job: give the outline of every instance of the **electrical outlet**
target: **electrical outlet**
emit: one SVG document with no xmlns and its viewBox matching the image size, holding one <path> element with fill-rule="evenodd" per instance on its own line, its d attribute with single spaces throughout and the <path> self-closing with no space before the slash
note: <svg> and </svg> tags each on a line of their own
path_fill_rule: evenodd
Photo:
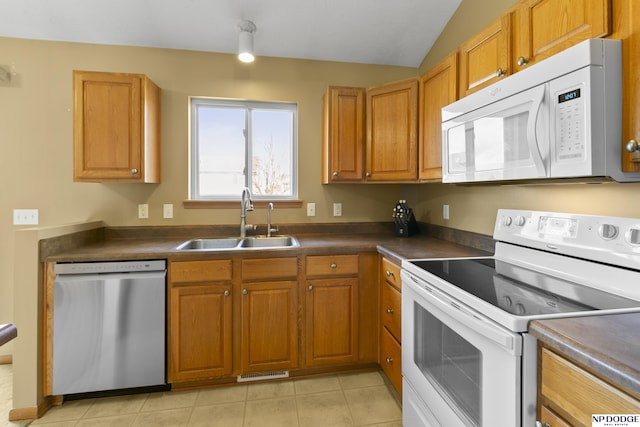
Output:
<svg viewBox="0 0 640 427">
<path fill-rule="evenodd" d="M 38 225 L 39 213 L 38 209 L 13 209 L 13 225 Z"/>
<path fill-rule="evenodd" d="M 173 204 L 164 204 L 163 207 L 163 218 L 168 219 L 174 218 L 173 217 Z"/>
<path fill-rule="evenodd" d="M 445 205 L 447 204 L 443 205 L 443 219 L 445 220 L 449 220 L 450 216 L 449 216 L 450 214 L 449 205 Z"/>
<path fill-rule="evenodd" d="M 311 217 L 316 215 L 316 208 L 315 203 L 307 203 L 307 216 Z"/>
<path fill-rule="evenodd" d="M 338 217 L 342 216 L 342 204 L 340 203 L 334 203 L 333 206 L 333 215 L 334 217 Z"/>
<path fill-rule="evenodd" d="M 149 210 L 148 204 L 139 204 L 138 207 L 138 218 L 141 219 L 148 219 L 149 217 Z"/>
</svg>

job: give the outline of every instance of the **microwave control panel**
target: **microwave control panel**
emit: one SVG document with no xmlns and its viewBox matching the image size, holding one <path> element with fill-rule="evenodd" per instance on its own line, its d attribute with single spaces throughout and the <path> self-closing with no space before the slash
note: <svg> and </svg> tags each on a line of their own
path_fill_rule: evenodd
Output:
<svg viewBox="0 0 640 427">
<path fill-rule="evenodd" d="M 582 87 L 575 88 L 556 95 L 556 119 L 557 139 L 556 152 L 558 160 L 580 160 L 585 158 L 585 105 Z"/>
</svg>

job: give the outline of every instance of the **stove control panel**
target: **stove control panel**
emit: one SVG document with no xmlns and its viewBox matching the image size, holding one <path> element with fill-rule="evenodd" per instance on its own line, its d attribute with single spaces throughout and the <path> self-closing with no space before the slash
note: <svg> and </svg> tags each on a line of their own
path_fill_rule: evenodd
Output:
<svg viewBox="0 0 640 427">
<path fill-rule="evenodd" d="M 527 246 L 572 256 L 640 269 L 640 218 L 630 218 L 535 211 L 534 211 L 500 209 L 498 214 L 494 231 L 494 239 L 504 242 Z"/>
</svg>

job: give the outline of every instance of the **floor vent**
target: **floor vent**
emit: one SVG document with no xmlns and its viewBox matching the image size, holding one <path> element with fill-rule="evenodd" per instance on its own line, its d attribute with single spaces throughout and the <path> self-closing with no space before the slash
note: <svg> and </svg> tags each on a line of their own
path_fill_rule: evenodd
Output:
<svg viewBox="0 0 640 427">
<path fill-rule="evenodd" d="M 281 378 L 289 378 L 289 371 L 275 371 L 273 372 L 262 373 L 242 375 L 237 377 L 237 382 L 245 382 L 265 380 Z"/>
</svg>

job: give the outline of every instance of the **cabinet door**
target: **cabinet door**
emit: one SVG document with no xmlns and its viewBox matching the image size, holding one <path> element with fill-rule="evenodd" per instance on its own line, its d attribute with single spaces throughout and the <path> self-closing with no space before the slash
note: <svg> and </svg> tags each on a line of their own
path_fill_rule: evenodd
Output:
<svg viewBox="0 0 640 427">
<path fill-rule="evenodd" d="M 402 395 L 402 379 L 401 368 L 402 360 L 400 343 L 392 336 L 386 328 L 382 328 L 380 355 L 381 358 L 380 363 L 385 373 L 398 393 Z"/>
<path fill-rule="evenodd" d="M 232 302 L 230 285 L 221 284 L 215 285 L 197 285 L 177 286 L 170 288 L 168 350 L 168 382 L 188 380 L 194 380 L 229 375 L 232 370 Z"/>
<path fill-rule="evenodd" d="M 511 73 L 511 14 L 505 14 L 496 20 L 479 33 L 462 44 L 459 49 L 460 71 L 459 81 L 460 87 L 460 98 L 491 84 Z"/>
<path fill-rule="evenodd" d="M 586 39 L 605 36 L 611 32 L 610 18 L 611 0 L 523 0 L 515 11 L 515 19 L 513 59 L 517 70 L 537 62 L 546 58 Z"/>
<path fill-rule="evenodd" d="M 368 182 L 416 181 L 417 177 L 418 85 L 417 80 L 411 79 L 373 88 L 367 89 L 366 115 L 367 133 L 365 178 Z"/>
<path fill-rule="evenodd" d="M 322 183 L 345 182 L 359 182 L 363 180 L 364 142 L 364 96 L 365 92 L 364 88 L 342 87 L 329 87 L 323 98 L 323 144 Z"/>
<path fill-rule="evenodd" d="M 622 39 L 623 65 L 623 118 L 622 143 L 623 147 L 622 154 L 622 171 L 627 172 L 640 172 L 640 121 L 640 78 L 638 70 L 640 66 L 640 24 L 640 3 L 636 1 L 622 0 L 613 0 L 613 15 L 614 26 L 611 38 Z"/>
<path fill-rule="evenodd" d="M 446 58 L 422 76 L 419 80 L 419 109 L 420 113 L 419 120 L 419 153 L 418 178 L 422 181 L 440 181 L 442 177 L 442 121 L 441 108 L 457 100 L 457 53 L 453 53 Z"/>
<path fill-rule="evenodd" d="M 242 297 L 242 372 L 263 372 L 275 370 L 296 368 L 298 364 L 297 293 L 297 281 L 278 281 L 276 282 L 267 282 L 243 284 Z"/>
<path fill-rule="evenodd" d="M 358 278 L 332 278 L 307 280 L 306 303 L 306 363 L 308 367 L 316 366 L 346 364 L 356 362 L 358 358 L 358 318 L 357 314 L 358 300 Z"/>
<path fill-rule="evenodd" d="M 160 89 L 143 75 L 78 71 L 74 71 L 74 181 L 103 182 L 114 181 L 125 182 L 160 182 Z"/>
</svg>

